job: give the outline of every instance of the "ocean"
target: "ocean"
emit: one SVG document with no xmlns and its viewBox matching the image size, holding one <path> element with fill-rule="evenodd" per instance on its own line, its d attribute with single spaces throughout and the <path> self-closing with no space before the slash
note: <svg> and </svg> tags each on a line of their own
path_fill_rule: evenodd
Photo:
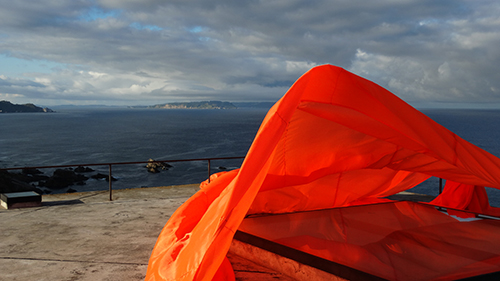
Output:
<svg viewBox="0 0 500 281">
<path fill-rule="evenodd" d="M 149 159 L 162 160 L 188 159 L 245 156 L 268 109 L 204 110 L 177 109 L 173 110 L 150 109 L 102 108 L 100 109 L 82 109 L 60 110 L 55 113 L 20 113 L 0 115 L 0 167 L 23 167 L 101 163 L 149 161 Z M 113 189 L 199 183 L 208 177 L 207 161 L 170 163 L 173 167 L 168 170 L 153 174 L 146 171 L 145 164 L 112 166 L 113 176 L 119 180 L 113 182 Z M 108 185 L 107 181 L 90 179 L 83 185 L 73 185 L 72 189 L 80 191 L 105 190 Z M 218 167 L 229 169 L 240 167 L 242 160 L 211 160 L 212 173 L 219 171 Z M 108 174 L 108 166 L 92 167 L 96 172 Z M 43 169 L 44 175 L 51 175 L 55 169 Z M 53 192 L 65 192 L 65 188 Z"/>
<path fill-rule="evenodd" d="M 245 156 L 266 113 L 269 108 L 244 108 L 232 110 L 182 110 L 112 108 L 76 109 L 61 109 L 54 113 L 30 113 L 0 114 L 0 167 L 48 166 L 99 163 L 146 161 L 151 158 L 157 160 L 188 159 Z M 500 157 L 500 110 L 421 109 L 422 112 L 461 137 L 495 155 Z M 112 183 L 114 189 L 198 183 L 207 179 L 207 161 L 171 162 L 172 168 L 155 174 L 148 173 L 144 164 L 113 166 L 113 176 L 119 180 Z M 85 185 L 75 185 L 70 188 L 79 191 L 106 190 L 109 184 L 103 180 L 88 179 Z M 431 179 L 411 191 L 433 195 L 438 195 L 438 179 Z M 212 173 L 220 171 L 219 167 L 229 169 L 238 168 L 243 160 L 212 160 Z M 500 206 L 500 192 L 488 189 L 492 206 Z M 101 173 L 108 174 L 108 166 L 91 167 Z M 54 169 L 43 169 L 45 175 L 51 175 Z M 65 188 L 52 192 L 66 192 Z"/>
</svg>

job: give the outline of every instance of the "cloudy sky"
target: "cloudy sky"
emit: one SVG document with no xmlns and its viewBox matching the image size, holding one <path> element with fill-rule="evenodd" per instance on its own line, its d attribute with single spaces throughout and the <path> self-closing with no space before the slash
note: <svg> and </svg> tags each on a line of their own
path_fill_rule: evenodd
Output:
<svg viewBox="0 0 500 281">
<path fill-rule="evenodd" d="M 51 0 L 39 1 L 17 0 L 0 0 L 0 99 L 18 103 L 32 102 L 39 105 L 82 104 L 132 105 L 184 101 L 214 100 L 235 101 L 277 101 L 297 78 L 313 66 L 324 64 L 337 65 L 379 84 L 412 104 L 430 103 L 500 104 L 500 2 L 496 0 L 397 0 L 363 1 L 358 0 L 324 1 L 307 0 L 225 1 L 200 0 L 185 1 L 137 0 Z"/>
</svg>

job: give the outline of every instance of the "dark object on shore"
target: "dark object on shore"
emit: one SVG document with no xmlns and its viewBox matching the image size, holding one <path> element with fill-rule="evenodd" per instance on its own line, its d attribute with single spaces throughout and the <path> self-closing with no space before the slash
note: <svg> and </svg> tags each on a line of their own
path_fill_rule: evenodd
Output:
<svg viewBox="0 0 500 281">
<path fill-rule="evenodd" d="M 78 166 L 74 171 L 77 173 L 84 173 L 93 172 L 94 170 L 88 167 Z"/>
<path fill-rule="evenodd" d="M 23 168 L 22 173 L 12 173 L 11 175 L 15 177 L 19 180 L 28 183 L 43 181 L 49 179 L 49 177 L 43 174 L 44 173 L 37 169 L 24 169 Z"/>
<path fill-rule="evenodd" d="M 26 169 L 22 169 L 22 173 L 28 175 L 37 175 L 42 174 L 44 173 L 39 170 L 34 168 L 24 168 Z"/>
<path fill-rule="evenodd" d="M 86 185 L 86 181 L 90 178 L 80 173 L 94 172 L 92 168 L 84 167 L 80 166 L 75 169 L 70 168 L 62 169 L 58 169 L 54 171 L 52 176 L 47 176 L 37 169 L 22 169 L 22 173 L 14 173 L 6 171 L 0 171 L 0 193 L 34 191 L 40 194 L 48 194 L 52 192 L 50 189 L 55 190 L 66 188 L 73 185 Z M 90 177 L 99 180 L 103 179 L 109 182 L 109 175 L 99 173 Z M 78 191 L 70 188 L 67 192 L 74 192 Z M 112 181 L 116 181 L 118 180 L 112 176 Z M 37 188 L 36 185 L 39 187 L 45 187 L 46 189 Z"/>
<path fill-rule="evenodd" d="M 53 174 L 53 176 L 49 178 L 45 181 L 39 181 L 39 185 L 54 189 L 60 189 L 68 187 L 75 184 L 84 185 L 86 180 L 88 180 L 88 177 L 78 174 L 74 170 L 68 169 L 57 169 Z"/>
<path fill-rule="evenodd" d="M 34 191 L 40 194 L 44 192 L 33 186 L 24 180 L 27 176 L 20 173 L 10 173 L 7 171 L 0 171 L 0 193 L 22 192 L 25 191 Z"/>
<path fill-rule="evenodd" d="M 97 180 L 101 180 L 103 179 L 109 182 L 109 175 L 104 174 L 100 173 L 97 174 L 90 177 Z M 117 181 L 117 179 L 113 177 L 111 177 L 112 181 Z"/>
<path fill-rule="evenodd" d="M 149 173 L 158 173 L 161 171 L 159 170 L 160 168 L 163 170 L 167 170 L 172 167 L 170 164 L 162 162 L 158 162 L 153 159 L 149 159 L 147 164 L 146 167 Z"/>
<path fill-rule="evenodd" d="M 39 193 L 31 191 L 24 191 L 26 192 L 4 193 L 0 194 L 2 207 L 7 208 L 5 209 L 17 208 L 38 207 L 42 205 L 41 201 L 42 201 L 41 195 Z"/>
</svg>

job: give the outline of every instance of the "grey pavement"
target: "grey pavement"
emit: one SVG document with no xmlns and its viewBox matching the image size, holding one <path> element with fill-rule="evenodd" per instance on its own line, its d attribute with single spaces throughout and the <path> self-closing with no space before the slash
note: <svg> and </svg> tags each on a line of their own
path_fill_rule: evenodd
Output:
<svg viewBox="0 0 500 281">
<path fill-rule="evenodd" d="M 50 195 L 42 195 L 42 207 L 5 210 L 0 206 L 0 280 L 25 281 L 35 280 L 45 281 L 63 280 L 67 281 L 122 280 L 144 280 L 150 254 L 161 230 L 174 211 L 193 194 L 200 189 L 197 184 L 179 186 L 117 190 L 113 191 L 113 201 L 109 201 L 109 193 L 105 191 Z M 290 280 L 279 273 L 269 270 L 237 256 L 230 257 L 238 280 Z"/>
<path fill-rule="evenodd" d="M 43 195 L 41 207 L 4 210 L 0 208 L 1 229 L 0 234 L 0 280 L 144 280 L 149 257 L 160 231 L 172 213 L 187 199 L 198 190 L 198 185 L 187 185 L 184 186 L 120 190 L 113 191 L 114 201 L 109 202 L 109 194 L 105 192 L 93 192 L 51 195 Z"/>
</svg>

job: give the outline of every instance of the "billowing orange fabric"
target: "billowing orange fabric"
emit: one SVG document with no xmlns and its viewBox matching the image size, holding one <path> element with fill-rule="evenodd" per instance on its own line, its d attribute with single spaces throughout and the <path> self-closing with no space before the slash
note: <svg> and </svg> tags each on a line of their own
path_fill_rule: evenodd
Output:
<svg viewBox="0 0 500 281">
<path fill-rule="evenodd" d="M 439 177 L 466 185 L 500 188 L 500 159 L 469 143 L 435 122 L 380 86 L 336 66 L 324 65 L 312 69 L 301 77 L 267 114 L 240 169 L 223 174 L 206 184 L 171 217 L 158 239 L 150 259 L 146 280 L 211 280 L 223 262 L 235 232 L 246 215 L 260 213 L 279 213 L 347 206 L 376 201 L 380 198 L 409 189 L 432 176 Z M 447 197 L 453 206 L 461 206 L 461 202 L 471 202 L 471 193 L 464 192 L 461 196 Z M 476 200 L 480 206 L 484 201 Z"/>
</svg>

